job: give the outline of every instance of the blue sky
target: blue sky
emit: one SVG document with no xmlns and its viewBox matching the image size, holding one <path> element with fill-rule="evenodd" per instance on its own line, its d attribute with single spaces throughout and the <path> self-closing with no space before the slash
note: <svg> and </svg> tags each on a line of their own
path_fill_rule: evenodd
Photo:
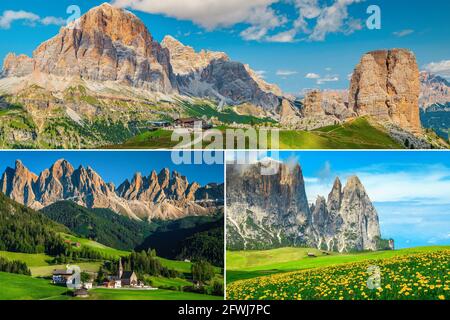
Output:
<svg viewBox="0 0 450 320">
<path fill-rule="evenodd" d="M 140 172 L 145 175 L 149 175 L 153 169 L 159 173 L 160 170 L 167 167 L 171 170 L 175 170 L 187 177 L 189 182 L 196 181 L 202 185 L 212 182 L 223 183 L 223 165 L 212 165 L 186 164 L 178 165 L 174 164 L 171 158 L 171 152 L 155 151 L 151 152 L 143 151 L 106 151 L 102 152 L 98 151 L 61 151 L 53 152 L 39 151 L 33 152 L 16 151 L 12 152 L 0 152 L 0 170 L 2 174 L 6 167 L 14 167 L 16 159 L 20 159 L 27 168 L 37 174 L 49 167 L 58 159 L 67 159 L 76 169 L 79 165 L 90 166 L 107 182 L 112 182 L 118 185 L 126 179 L 131 179 L 135 172 Z"/>
<path fill-rule="evenodd" d="M 198 50 L 202 48 L 227 52 L 232 59 L 247 63 L 255 70 L 260 72 L 270 82 L 277 83 L 286 92 L 297 93 L 307 88 L 320 88 L 343 89 L 348 87 L 348 77 L 364 52 L 376 49 L 399 47 L 409 48 L 415 52 L 421 69 L 426 69 L 450 78 L 450 26 L 448 19 L 450 4 L 448 0 L 415 1 L 405 0 L 232 0 L 225 1 L 219 0 L 110 0 L 116 5 L 129 9 L 142 19 L 157 40 L 169 34 Z M 0 2 L 0 60 L 10 51 L 31 54 L 34 48 L 57 33 L 59 28 L 69 16 L 66 12 L 69 5 L 77 4 L 83 13 L 104 1 L 92 0 L 16 0 Z M 369 5 L 378 5 L 381 10 L 381 30 L 369 30 L 366 26 L 366 21 L 369 16 L 366 12 Z"/>
<path fill-rule="evenodd" d="M 306 190 L 309 203 L 314 202 L 319 194 L 327 197 L 332 187 L 335 177 L 339 177 L 344 185 L 349 176 L 356 175 L 360 178 L 369 196 L 373 202 L 379 214 L 382 236 L 386 238 L 395 238 L 396 248 L 441 244 L 450 245 L 450 152 L 430 152 L 377 151 L 355 152 L 318 151 L 310 152 L 306 151 L 273 153 L 268 155 L 261 153 L 253 158 L 263 158 L 267 156 L 292 164 L 300 163 L 305 178 Z"/>
</svg>

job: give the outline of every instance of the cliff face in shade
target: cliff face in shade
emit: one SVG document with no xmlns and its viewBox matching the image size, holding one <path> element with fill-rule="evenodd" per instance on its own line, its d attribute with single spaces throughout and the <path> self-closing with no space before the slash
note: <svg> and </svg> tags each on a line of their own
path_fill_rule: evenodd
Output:
<svg viewBox="0 0 450 320">
<path fill-rule="evenodd" d="M 58 35 L 43 43 L 33 52 L 33 58 L 25 58 L 21 55 L 15 58 L 12 55 L 4 66 L 4 74 L 8 76 L 22 76 L 28 73 L 34 72 L 68 78 L 77 78 L 96 81 L 113 81 L 154 91 L 170 93 L 177 91 L 175 80 L 170 63 L 170 58 L 167 50 L 162 48 L 158 42 L 154 41 L 151 35 L 143 23 L 135 15 L 105 3 L 92 9 L 70 25 L 61 29 Z M 27 66 L 23 68 L 14 67 L 21 61 L 26 61 Z M 29 68 L 32 60 L 34 68 Z"/>
<path fill-rule="evenodd" d="M 118 213 L 134 219 L 148 220 L 155 219 L 176 219 L 192 215 L 207 215 L 215 212 L 217 208 L 213 205 L 204 206 L 201 201 L 209 200 L 196 192 L 202 187 L 197 182 L 189 183 L 187 178 L 174 171 L 172 173 L 167 169 L 163 169 L 158 176 L 154 170 L 147 178 L 136 172 L 131 182 L 126 179 L 116 190 L 114 184 L 105 182 L 100 175 L 91 168 L 80 167 L 76 169 L 66 160 L 58 160 L 50 168 L 43 171 L 38 176 L 28 170 L 20 161 L 16 162 L 15 168 L 7 168 L 0 179 L 1 192 L 12 199 L 35 209 L 40 209 L 61 200 L 70 200 L 80 205 L 90 208 L 108 208 Z M 221 189 L 218 185 L 214 186 L 210 189 Z M 219 198 L 223 199 L 223 195 Z"/>
<path fill-rule="evenodd" d="M 303 175 L 301 169 L 298 165 L 292 168 L 270 160 L 249 166 L 243 165 L 227 165 L 227 247 L 232 248 L 252 249 L 271 248 L 286 245 L 301 245 L 306 243 L 305 238 L 307 233 L 308 219 L 310 215 L 304 187 Z M 279 167 L 278 173 L 271 175 L 262 175 L 261 170 Z"/>
<path fill-rule="evenodd" d="M 249 103 L 274 111 L 279 106 L 280 102 L 278 96 L 282 95 L 281 91 L 277 86 L 268 84 L 255 73 L 250 67 L 239 62 L 231 61 L 225 53 L 202 50 L 198 53 L 191 47 L 183 45 L 181 42 L 170 36 L 166 36 L 162 42 L 162 47 L 169 49 L 171 61 L 174 71 L 177 75 L 179 89 L 181 93 L 191 96 L 207 98 L 215 100 L 220 103 L 224 103 L 234 105 Z"/>
<path fill-rule="evenodd" d="M 227 166 L 227 245 L 229 249 L 249 250 L 254 249 L 266 249 L 287 246 L 310 246 L 325 250 L 343 252 L 369 250 L 377 250 L 380 236 L 380 230 L 377 213 L 368 196 L 363 186 L 357 177 L 350 177 L 343 189 L 340 180 L 336 179 L 328 198 L 318 197 L 317 202 L 309 207 L 306 195 L 304 180 L 300 166 L 289 166 L 272 161 L 266 161 L 250 165 L 241 165 L 231 164 Z M 279 167 L 279 171 L 271 176 L 260 173 L 267 168 Z"/>
<path fill-rule="evenodd" d="M 402 128 L 414 133 L 421 133 L 421 128 L 419 114 L 419 97 L 420 91 L 419 72 L 415 56 L 410 51 L 403 49 L 394 49 L 390 50 L 383 50 L 370 52 L 364 55 L 354 71 L 352 76 L 349 95 L 349 108 L 353 110 L 359 115 L 369 115 L 379 120 L 392 122 Z"/>
</svg>

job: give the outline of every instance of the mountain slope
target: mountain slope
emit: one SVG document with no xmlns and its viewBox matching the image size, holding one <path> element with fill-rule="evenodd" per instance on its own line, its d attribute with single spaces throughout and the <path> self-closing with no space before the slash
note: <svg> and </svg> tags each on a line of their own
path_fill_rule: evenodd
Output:
<svg viewBox="0 0 450 320">
<path fill-rule="evenodd" d="M 154 171 L 147 177 L 137 172 L 131 181 L 127 179 L 117 188 L 114 184 L 105 182 L 102 178 L 93 168 L 80 166 L 77 170 L 66 160 L 62 159 L 57 161 L 49 168 L 37 175 L 29 171 L 20 160 L 16 161 L 15 168 L 7 168 L 0 179 L 0 190 L 15 201 L 37 209 L 41 208 L 62 200 L 69 200 L 88 208 L 106 208 L 120 214 L 136 220 L 169 219 L 176 219 L 187 216 L 196 215 L 208 215 L 215 212 L 215 202 L 201 203 L 202 198 L 196 197 L 196 192 L 201 187 L 197 182 L 189 183 L 186 177 L 174 171 L 170 172 L 166 167 L 158 174 Z"/>
<path fill-rule="evenodd" d="M 132 250 L 137 245 L 142 242 L 147 235 L 151 233 L 152 227 L 147 223 L 134 220 L 118 215 L 114 212 L 108 209 L 89 209 L 78 205 L 70 201 L 61 201 L 46 207 L 41 210 L 42 213 L 52 220 L 64 225 L 74 233 L 81 237 L 93 240 L 107 246 L 122 250 Z"/>
<path fill-rule="evenodd" d="M 37 253 L 58 254 L 64 251 L 64 243 L 62 239 L 58 234 L 60 232 L 69 232 L 67 228 L 51 220 L 42 214 L 26 207 L 10 199 L 0 192 L 0 251 L 8 251 L 28 253 Z"/>
</svg>

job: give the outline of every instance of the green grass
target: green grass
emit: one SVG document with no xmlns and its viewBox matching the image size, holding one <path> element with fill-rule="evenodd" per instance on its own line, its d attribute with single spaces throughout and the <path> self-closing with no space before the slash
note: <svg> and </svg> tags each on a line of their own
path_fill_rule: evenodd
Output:
<svg viewBox="0 0 450 320">
<path fill-rule="evenodd" d="M 67 288 L 51 285 L 50 280 L 42 279 L 38 279 L 27 276 L 0 272 L 0 282 L 1 286 L 0 295 L 0 300 L 31 300 L 53 298 L 68 298 L 64 295 L 67 291 Z"/>
<path fill-rule="evenodd" d="M 147 131 L 136 136 L 132 138 L 121 144 L 109 146 L 104 147 L 107 149 L 132 149 L 149 148 L 156 149 L 171 148 L 175 147 L 178 143 L 177 141 L 171 141 L 172 131 L 170 130 L 159 129 L 154 131 Z"/>
<path fill-rule="evenodd" d="M 94 289 L 89 291 L 89 298 L 86 300 L 223 300 L 223 298 L 215 296 L 193 293 L 177 291 L 165 290 L 157 289 L 159 290 L 130 290 L 122 289 L 118 290 L 110 289 Z M 82 300 L 86 299 L 80 298 Z"/>
<path fill-rule="evenodd" d="M 405 147 L 390 137 L 388 133 L 382 128 L 371 124 L 367 118 L 358 118 L 357 119 L 338 125 L 329 126 L 311 131 L 293 130 L 279 130 L 279 149 L 402 149 Z M 176 141 L 171 141 L 172 130 L 158 129 L 160 130 L 146 132 L 134 137 L 122 144 L 108 147 L 109 148 L 129 149 L 132 148 L 174 148 L 179 143 Z M 216 129 L 223 131 L 225 148 L 226 142 L 225 130 L 230 127 L 223 126 Z M 271 137 L 270 131 L 267 138 L 268 144 L 267 148 L 275 148 L 270 144 Z M 204 142 L 203 147 L 207 147 L 210 143 Z M 257 135 L 259 138 L 259 132 L 256 128 Z M 248 140 L 245 146 L 248 149 Z M 258 147 L 263 148 L 259 144 Z"/>
<path fill-rule="evenodd" d="M 346 254 L 333 253 L 329 256 L 323 255 L 315 249 L 301 248 L 284 248 L 271 250 L 255 251 L 227 251 L 227 282 L 230 282 L 273 274 L 293 271 L 305 269 L 318 268 L 369 260 L 384 259 L 417 253 L 432 252 L 450 248 L 450 246 L 433 246 L 429 247 L 420 247 L 390 251 L 367 252 Z M 316 253 L 317 257 L 313 258 L 307 256 L 308 252 Z"/>
<path fill-rule="evenodd" d="M 12 252 L 0 251 L 0 257 L 3 257 L 9 260 L 16 260 L 21 261 L 26 263 L 29 268 L 31 272 L 33 277 L 46 277 L 51 276 L 53 269 L 65 269 L 67 264 L 52 264 L 53 257 L 49 256 L 45 254 L 36 254 L 18 253 Z M 101 262 L 76 262 L 75 264 L 79 266 L 83 271 L 93 272 L 97 272 L 100 266 Z"/>
<path fill-rule="evenodd" d="M 107 246 L 102 244 L 95 241 L 66 234 L 60 234 L 64 237 L 62 238 L 69 240 L 73 242 L 77 242 L 81 244 L 81 246 L 86 246 L 107 256 L 118 258 L 121 256 L 126 256 L 130 254 L 130 252 L 116 249 Z"/>
<path fill-rule="evenodd" d="M 253 116 L 247 115 L 241 115 L 237 113 L 230 107 L 225 107 L 222 111 L 218 111 L 217 108 L 207 103 L 201 103 L 201 102 L 192 104 L 187 102 L 181 102 L 182 106 L 184 107 L 185 111 L 189 116 L 194 117 L 200 118 L 205 116 L 209 119 L 215 117 L 220 121 L 227 124 L 237 123 L 246 124 L 275 123 L 275 121 L 270 118 L 261 118 Z"/>
<path fill-rule="evenodd" d="M 43 279 L 39 279 L 21 275 L 0 272 L 0 282 L 1 286 L 0 295 L 0 300 L 37 300 L 41 299 L 58 300 L 63 300 L 72 299 L 74 298 L 67 294 L 67 288 L 60 286 L 52 285 L 49 280 Z M 200 294 L 176 291 L 164 290 L 156 290 L 152 291 L 144 290 L 130 290 L 124 289 L 118 290 L 98 288 L 89 291 L 89 296 L 88 300 L 223 300 L 219 297 Z"/>
<path fill-rule="evenodd" d="M 147 280 L 151 280 L 151 285 L 158 288 L 161 287 L 175 287 L 192 286 L 192 283 L 186 280 L 187 279 L 175 278 L 168 278 L 153 276 L 148 276 L 144 278 Z"/>
</svg>

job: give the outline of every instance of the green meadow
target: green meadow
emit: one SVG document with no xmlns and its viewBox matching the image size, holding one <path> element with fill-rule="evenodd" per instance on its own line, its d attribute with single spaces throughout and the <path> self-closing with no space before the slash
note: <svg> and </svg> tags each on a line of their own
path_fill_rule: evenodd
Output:
<svg viewBox="0 0 450 320">
<path fill-rule="evenodd" d="M 389 135 L 382 127 L 371 124 L 367 118 L 358 118 L 342 124 L 329 126 L 314 130 L 309 131 L 299 130 L 279 130 L 279 149 L 403 149 L 404 147 L 392 138 Z M 134 137 L 122 144 L 113 146 L 109 146 L 106 148 L 122 148 L 126 149 L 135 148 L 174 148 L 179 143 L 176 141 L 171 141 L 172 130 L 159 129 L 155 131 L 148 131 Z M 270 132 L 267 136 L 267 146 L 263 146 L 261 141 L 258 141 L 258 148 L 273 148 L 270 142 L 271 138 Z M 232 127 L 222 126 L 215 129 L 220 130 L 224 137 L 224 143 L 226 146 L 226 129 L 233 129 Z M 206 148 L 211 142 L 203 142 L 203 147 Z M 248 140 L 246 141 L 245 148 L 249 148 Z M 259 136 L 259 129 L 256 128 L 257 135 Z"/>
<path fill-rule="evenodd" d="M 228 283 L 240 280 L 306 269 L 320 268 L 370 260 L 374 260 L 385 259 L 419 253 L 435 252 L 447 249 L 450 249 L 450 246 L 431 246 L 429 247 L 420 247 L 388 251 L 367 252 L 357 253 L 329 253 L 326 255 L 320 250 L 308 248 L 283 248 L 270 250 L 252 251 L 227 251 L 227 269 L 226 274 Z M 307 253 L 313 253 L 317 257 L 309 257 Z"/>
<path fill-rule="evenodd" d="M 0 300 L 66 300 L 70 299 L 83 300 L 176 300 L 222 300 L 222 297 L 186 292 L 167 290 L 141 290 L 119 289 L 112 289 L 98 288 L 90 290 L 88 298 L 75 298 L 71 296 L 71 292 L 66 288 L 62 286 L 58 286 L 51 284 L 50 280 L 30 277 L 22 275 L 0 272 L 0 282 L 1 286 L 0 295 Z"/>
</svg>

